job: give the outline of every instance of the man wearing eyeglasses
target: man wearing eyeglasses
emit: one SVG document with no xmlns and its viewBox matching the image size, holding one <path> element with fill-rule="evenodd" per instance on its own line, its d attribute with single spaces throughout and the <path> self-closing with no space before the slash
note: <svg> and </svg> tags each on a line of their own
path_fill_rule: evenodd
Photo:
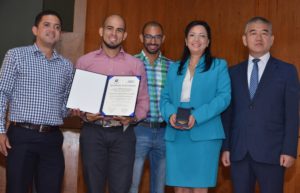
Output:
<svg viewBox="0 0 300 193">
<path fill-rule="evenodd" d="M 99 34 L 102 39 L 101 49 L 88 53 L 77 60 L 76 68 L 106 75 L 136 75 L 141 76 L 141 78 L 135 111 L 135 118 L 125 117 L 105 117 L 98 113 L 96 114 L 86 113 L 86 117 L 83 117 L 84 123 L 81 131 L 80 142 L 83 164 L 83 171 L 85 180 L 87 187 L 87 193 L 105 193 L 106 182 L 108 182 L 109 193 L 128 193 L 131 184 L 134 160 L 135 156 L 135 146 L 136 140 L 133 128 L 132 123 L 145 118 L 149 109 L 149 99 L 147 86 L 146 73 L 142 62 L 134 57 L 126 53 L 122 48 L 122 44 L 127 35 L 125 21 L 120 15 L 112 15 L 106 18 L 102 26 L 99 30 Z"/>
<path fill-rule="evenodd" d="M 150 99 L 150 110 L 146 119 L 138 124 L 134 129 L 137 138 L 135 159 L 133 175 L 133 181 L 131 186 L 130 193 L 138 193 L 138 190 L 142 174 L 144 163 L 147 157 L 150 162 L 150 193 L 164 193 L 165 179 L 165 149 L 164 136 L 166 123 L 163 120 L 159 111 L 160 93 L 165 81 L 168 68 L 172 61 L 165 57 L 161 53 L 161 46 L 165 38 L 162 25 L 155 21 L 150 21 L 145 24 L 140 35 L 140 39 L 144 46 L 142 51 L 136 57 L 143 61 L 147 75 L 148 85 L 148 91 Z"/>
</svg>

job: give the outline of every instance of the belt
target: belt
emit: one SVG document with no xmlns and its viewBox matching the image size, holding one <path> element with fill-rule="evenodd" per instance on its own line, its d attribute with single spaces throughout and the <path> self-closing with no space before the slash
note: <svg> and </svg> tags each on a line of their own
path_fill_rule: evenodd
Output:
<svg viewBox="0 0 300 193">
<path fill-rule="evenodd" d="M 114 120 L 97 120 L 99 121 L 91 122 L 86 122 L 92 124 L 99 125 L 106 128 L 107 127 L 115 127 L 122 126 L 122 123 L 120 121 Z"/>
<path fill-rule="evenodd" d="M 108 121 L 104 120 L 100 120 L 101 126 L 104 127 L 115 127 L 122 126 L 122 123 L 120 121 L 112 120 L 106 120 Z"/>
<path fill-rule="evenodd" d="M 165 121 L 161 122 L 151 122 L 143 121 L 141 122 L 137 125 L 151 128 L 165 128 L 167 124 L 166 123 Z"/>
<path fill-rule="evenodd" d="M 55 131 L 59 130 L 59 126 L 43 125 L 33 124 L 29 123 L 13 122 L 11 123 L 15 126 L 16 126 L 28 129 L 35 130 L 39 132 L 48 132 Z"/>
</svg>

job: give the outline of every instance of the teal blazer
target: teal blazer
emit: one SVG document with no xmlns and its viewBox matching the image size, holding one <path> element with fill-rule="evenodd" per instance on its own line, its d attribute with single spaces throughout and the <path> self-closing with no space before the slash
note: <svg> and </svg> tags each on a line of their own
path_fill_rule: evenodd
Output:
<svg viewBox="0 0 300 193">
<path fill-rule="evenodd" d="M 191 140 L 197 141 L 201 140 L 220 139 L 225 138 L 224 130 L 222 124 L 220 115 L 229 105 L 231 98 L 231 90 L 227 64 L 225 60 L 221 59 L 214 59 L 210 69 L 206 72 L 202 72 L 204 68 L 204 57 L 202 57 L 196 67 L 192 84 L 190 102 L 192 109 L 192 114 L 196 120 L 195 124 L 191 130 L 190 133 Z M 166 81 L 161 93 L 160 106 L 161 113 L 165 121 L 168 123 L 166 129 L 165 140 L 174 141 L 178 130 L 172 127 L 169 122 L 169 118 L 172 114 L 176 114 L 177 109 L 180 105 L 181 92 L 183 81 L 187 70 L 189 59 L 185 64 L 182 71 L 182 75 L 178 75 L 177 72 L 179 66 L 179 62 L 171 64 L 169 68 Z"/>
</svg>

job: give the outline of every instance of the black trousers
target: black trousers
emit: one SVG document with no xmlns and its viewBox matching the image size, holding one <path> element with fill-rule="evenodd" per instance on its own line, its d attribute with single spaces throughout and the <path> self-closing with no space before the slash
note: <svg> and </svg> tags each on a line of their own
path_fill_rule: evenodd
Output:
<svg viewBox="0 0 300 193">
<path fill-rule="evenodd" d="M 106 182 L 108 183 L 109 193 L 128 193 L 132 180 L 133 168 L 135 153 L 135 148 L 136 140 L 133 128 L 131 125 L 124 132 L 122 126 L 105 128 L 91 123 L 84 123 L 82 130 L 81 129 L 80 143 L 83 165 L 83 170 L 86 186 L 87 184 L 88 193 L 105 193 Z"/>
<path fill-rule="evenodd" d="M 255 193 L 255 185 L 257 181 L 260 191 L 260 193 L 283 193 L 284 171 L 285 171 L 284 167 L 283 167 L 278 164 L 270 164 L 258 162 L 252 159 L 248 153 L 243 160 L 239 161 L 231 161 L 231 173 L 233 185 L 234 193 Z"/>
<path fill-rule="evenodd" d="M 11 125 L 7 133 L 12 148 L 8 150 L 7 163 L 7 184 L 6 193 L 28 193 L 29 189 L 32 184 L 33 178 L 35 178 L 36 189 L 38 193 L 60 193 L 64 172 L 64 159 L 62 150 L 63 138 L 62 132 L 60 130 L 48 132 L 40 133 L 37 131 Z"/>
</svg>

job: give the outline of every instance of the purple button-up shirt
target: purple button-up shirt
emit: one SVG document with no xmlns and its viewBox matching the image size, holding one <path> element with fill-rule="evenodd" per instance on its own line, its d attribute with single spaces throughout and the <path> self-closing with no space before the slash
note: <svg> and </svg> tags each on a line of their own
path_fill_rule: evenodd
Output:
<svg viewBox="0 0 300 193">
<path fill-rule="evenodd" d="M 149 110 L 149 100 L 147 84 L 146 73 L 143 65 L 141 61 L 134 57 L 126 53 L 122 48 L 116 57 L 111 57 L 107 56 L 105 52 L 101 49 L 89 53 L 79 58 L 76 64 L 76 68 L 79 69 L 106 75 L 137 75 L 141 76 L 141 81 L 140 83 L 135 114 L 138 120 L 145 119 Z"/>
</svg>

